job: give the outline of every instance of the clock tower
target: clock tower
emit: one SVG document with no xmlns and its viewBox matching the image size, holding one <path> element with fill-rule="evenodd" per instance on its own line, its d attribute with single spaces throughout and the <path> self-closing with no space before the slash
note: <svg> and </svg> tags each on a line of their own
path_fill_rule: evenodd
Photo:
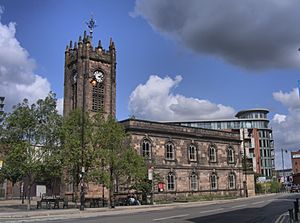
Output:
<svg viewBox="0 0 300 223">
<path fill-rule="evenodd" d="M 111 115 L 115 118 L 116 108 L 116 52 L 114 43 L 111 38 L 108 50 L 103 49 L 100 39 L 97 47 L 93 47 L 92 34 L 93 30 L 90 28 L 90 35 L 87 35 L 86 31 L 84 32 L 83 39 L 80 35 L 78 42 L 71 43 L 66 47 L 65 56 L 64 79 L 64 116 L 66 116 L 73 110 L 77 108 L 82 108 L 84 105 L 84 111 L 90 113 L 102 112 L 105 117 Z"/>
</svg>

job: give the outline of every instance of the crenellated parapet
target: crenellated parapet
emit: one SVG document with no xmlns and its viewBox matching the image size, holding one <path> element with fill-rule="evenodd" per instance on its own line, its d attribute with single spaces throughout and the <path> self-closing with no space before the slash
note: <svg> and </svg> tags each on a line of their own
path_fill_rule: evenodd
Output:
<svg viewBox="0 0 300 223">
<path fill-rule="evenodd" d="M 112 63 L 115 59 L 116 55 L 116 51 L 114 42 L 110 39 L 109 49 L 107 50 L 106 50 L 102 47 L 101 40 L 99 40 L 97 46 L 94 47 L 92 42 L 92 38 L 84 31 L 83 39 L 80 35 L 78 42 L 74 41 L 76 42 L 70 41 L 70 42 L 66 47 L 65 55 L 67 64 L 70 65 L 74 63 L 79 59 L 83 59 L 88 58 L 95 61 L 100 61 L 104 63 Z"/>
</svg>

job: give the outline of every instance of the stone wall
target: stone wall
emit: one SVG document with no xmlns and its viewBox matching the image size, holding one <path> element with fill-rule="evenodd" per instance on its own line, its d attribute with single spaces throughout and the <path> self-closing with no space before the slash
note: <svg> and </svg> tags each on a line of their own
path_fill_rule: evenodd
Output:
<svg viewBox="0 0 300 223">
<path fill-rule="evenodd" d="M 162 182 L 167 186 L 167 177 L 170 172 L 175 173 L 175 189 L 168 191 L 166 187 L 163 193 L 158 193 L 157 185 L 155 184 L 156 198 L 167 196 L 180 196 L 179 194 L 186 196 L 189 194 L 199 194 L 240 195 L 243 189 L 242 182 L 242 171 L 239 134 L 226 131 L 220 131 L 177 126 L 168 124 L 138 120 L 134 119 L 129 119 L 121 122 L 124 126 L 131 139 L 131 146 L 141 155 L 141 146 L 144 139 L 151 143 L 151 159 L 147 160 L 149 166 L 154 167 L 154 173 L 158 174 Z M 175 150 L 175 160 L 168 160 L 165 158 L 166 144 L 169 142 L 173 143 Z M 196 146 L 196 151 L 197 157 L 196 161 L 190 161 L 188 155 L 188 149 L 191 144 Z M 217 162 L 209 162 L 209 148 L 213 145 L 217 150 Z M 197 174 L 197 190 L 191 190 L 190 178 L 192 173 Z M 234 163 L 228 163 L 228 159 L 227 150 L 229 146 L 234 149 Z M 210 175 L 217 174 L 217 189 L 211 190 Z M 229 173 L 235 174 L 235 188 L 229 188 Z"/>
</svg>

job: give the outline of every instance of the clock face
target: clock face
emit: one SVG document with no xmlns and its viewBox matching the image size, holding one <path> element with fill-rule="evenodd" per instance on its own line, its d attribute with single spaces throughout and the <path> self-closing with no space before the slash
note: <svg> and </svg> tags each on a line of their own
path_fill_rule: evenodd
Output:
<svg viewBox="0 0 300 223">
<path fill-rule="evenodd" d="M 95 71 L 94 74 L 94 76 L 97 82 L 99 83 L 103 82 L 104 76 L 102 72 L 100 71 Z"/>
</svg>

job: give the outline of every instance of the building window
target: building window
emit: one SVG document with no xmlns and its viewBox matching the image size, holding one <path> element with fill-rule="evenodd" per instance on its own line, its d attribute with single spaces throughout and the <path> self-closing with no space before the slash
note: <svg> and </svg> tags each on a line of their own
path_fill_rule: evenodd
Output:
<svg viewBox="0 0 300 223">
<path fill-rule="evenodd" d="M 235 189 L 236 187 L 236 183 L 235 174 L 234 173 L 230 173 L 229 176 L 229 189 Z"/>
<path fill-rule="evenodd" d="M 104 87 L 103 83 L 97 83 L 93 88 L 92 107 L 92 111 L 96 112 L 99 111 L 103 111 L 104 109 Z"/>
<path fill-rule="evenodd" d="M 217 161 L 216 152 L 216 148 L 212 146 L 209 148 L 209 161 L 212 162 L 216 162 Z"/>
<path fill-rule="evenodd" d="M 174 160 L 175 158 L 175 152 L 174 145 L 171 143 L 167 143 L 166 146 L 166 159 L 169 160 Z"/>
<path fill-rule="evenodd" d="M 234 151 L 232 147 L 229 147 L 227 152 L 228 152 L 227 156 L 228 154 L 228 163 L 234 163 Z"/>
<path fill-rule="evenodd" d="M 192 191 L 197 191 L 198 189 L 198 178 L 196 174 L 197 173 L 192 173 L 190 177 L 190 186 Z"/>
<path fill-rule="evenodd" d="M 174 173 L 169 173 L 167 177 L 167 190 L 172 191 L 176 190 L 175 189 L 175 177 Z"/>
<path fill-rule="evenodd" d="M 142 157 L 144 157 L 146 159 L 151 159 L 151 145 L 149 141 L 147 140 L 143 140 L 142 144 L 141 153 Z"/>
<path fill-rule="evenodd" d="M 211 175 L 210 179 L 211 185 L 211 189 L 213 190 L 217 190 L 217 176 L 215 173 Z"/>
<path fill-rule="evenodd" d="M 197 156 L 196 151 L 197 153 L 196 147 L 194 145 L 190 145 L 188 151 L 189 160 L 192 161 L 197 161 Z"/>
<path fill-rule="evenodd" d="M 76 109 L 77 107 L 77 82 L 76 82 L 72 84 L 72 109 Z"/>
</svg>

